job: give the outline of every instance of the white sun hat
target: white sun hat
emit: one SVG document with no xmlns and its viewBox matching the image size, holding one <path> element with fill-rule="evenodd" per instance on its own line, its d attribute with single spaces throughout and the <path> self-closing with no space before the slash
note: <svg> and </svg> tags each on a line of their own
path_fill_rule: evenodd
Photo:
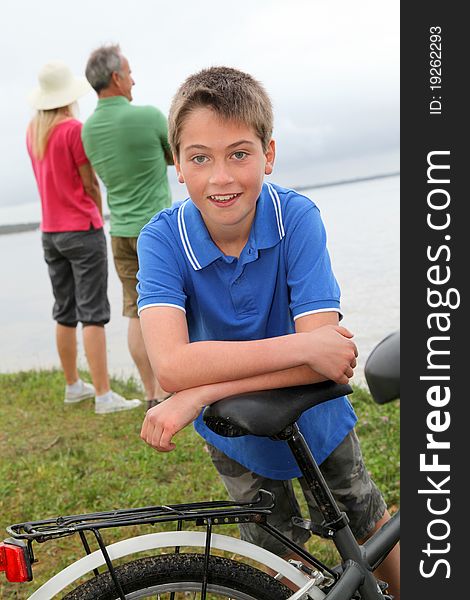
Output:
<svg viewBox="0 0 470 600">
<path fill-rule="evenodd" d="M 34 109 L 41 110 L 48 110 L 61 107 L 68 106 L 87 93 L 92 89 L 85 77 L 75 77 L 64 62 L 56 60 L 50 62 L 43 66 L 38 75 L 39 86 L 32 91 L 28 98 L 30 104 Z"/>
</svg>

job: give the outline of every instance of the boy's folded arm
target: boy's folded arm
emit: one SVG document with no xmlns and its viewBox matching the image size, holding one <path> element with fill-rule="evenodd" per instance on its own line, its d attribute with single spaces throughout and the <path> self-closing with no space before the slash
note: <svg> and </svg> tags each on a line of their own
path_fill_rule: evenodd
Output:
<svg viewBox="0 0 470 600">
<path fill-rule="evenodd" d="M 248 392 L 315 383 L 324 379 L 308 367 L 301 366 L 268 374 L 237 380 L 204 385 L 179 391 L 166 401 L 149 410 L 146 415 L 142 428 L 141 437 L 150 445 L 159 451 L 166 452 L 173 450 L 175 446 L 172 440 L 175 434 L 197 418 L 203 408 L 223 398 Z"/>
<path fill-rule="evenodd" d="M 211 404 L 225 397 L 248 392 L 311 384 L 323 381 L 327 378 L 317 373 L 307 366 L 295 367 L 252 377 L 206 385 L 192 390 L 202 406 Z M 327 324 L 336 325 L 338 321 L 338 313 L 332 312 L 330 313 L 320 313 L 303 317 L 296 322 L 296 329 L 298 333 L 308 332 Z M 355 357 L 348 372 L 348 378 L 352 377 L 356 362 Z"/>
<path fill-rule="evenodd" d="M 343 383 L 350 375 L 346 374 L 357 353 L 354 343 L 350 340 L 351 334 L 345 329 L 334 325 L 337 315 L 333 313 L 321 313 L 298 319 L 297 328 L 299 333 L 266 339 L 241 342 L 209 341 L 189 343 L 186 320 L 183 311 L 170 307 L 149 307 L 140 313 L 143 334 L 150 361 L 158 379 L 165 390 L 174 392 L 222 382 L 228 382 L 277 373 L 297 367 L 307 366 L 321 376 L 316 381 L 327 378 Z M 317 331 L 325 323 L 331 326 Z M 297 385 L 297 382 L 280 385 Z M 303 370 L 303 378 L 308 371 Z"/>
<path fill-rule="evenodd" d="M 196 396 L 202 400 L 202 406 L 209 405 L 223 398 L 239 394 L 250 392 L 317 383 L 326 379 L 306 366 L 300 366 L 271 373 L 232 381 L 223 382 L 202 386 L 199 388 L 195 388 Z"/>
<path fill-rule="evenodd" d="M 174 449 L 173 436 L 198 417 L 203 407 L 211 404 L 225 397 L 252 391 L 312 383 L 320 380 L 318 375 L 307 367 L 297 367 L 266 375 L 262 375 L 244 379 L 204 385 L 179 391 L 164 402 L 149 410 L 146 414 L 141 432 L 141 438 L 158 451 L 167 452 Z"/>
<path fill-rule="evenodd" d="M 248 377 L 194 386 L 189 389 L 180 389 L 167 401 L 148 411 L 142 427 L 141 436 L 147 443 L 159 451 L 167 452 L 172 450 L 175 446 L 172 439 L 175 434 L 196 418 L 204 406 L 211 404 L 225 397 L 257 390 L 270 389 L 313 383 L 326 379 L 305 365 L 294 367 Z M 337 321 L 337 314 L 331 313 L 320 313 L 322 314 L 305 316 L 297 320 L 296 327 L 299 334 L 303 334 L 328 324 L 334 326 Z M 343 374 L 344 379 L 340 382 L 347 382 L 348 378 L 352 376 L 356 363 L 355 354 Z M 143 324 L 143 330 L 149 337 L 152 329 Z"/>
<path fill-rule="evenodd" d="M 152 307 L 142 311 L 140 315 L 142 330 L 147 351 L 153 369 L 163 388 L 169 391 L 177 391 L 204 385 L 250 377 L 301 365 L 303 361 L 301 346 L 302 340 L 289 336 L 260 340 L 235 342 L 213 341 L 189 342 L 186 320 L 183 311 L 169 307 Z"/>
</svg>

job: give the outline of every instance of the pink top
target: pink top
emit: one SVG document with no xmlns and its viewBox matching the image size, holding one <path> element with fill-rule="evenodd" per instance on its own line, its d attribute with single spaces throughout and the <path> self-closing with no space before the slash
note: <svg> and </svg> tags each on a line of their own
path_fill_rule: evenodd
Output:
<svg viewBox="0 0 470 600">
<path fill-rule="evenodd" d="M 103 221 L 97 206 L 92 198 L 86 194 L 79 172 L 78 167 L 88 162 L 81 139 L 82 124 L 75 119 L 69 119 L 56 125 L 49 137 L 45 154 L 41 160 L 33 157 L 29 135 L 27 137 L 27 146 L 36 179 L 41 200 L 42 212 L 41 231 L 48 232 L 83 231 L 91 228 L 100 229 L 103 225 Z"/>
</svg>

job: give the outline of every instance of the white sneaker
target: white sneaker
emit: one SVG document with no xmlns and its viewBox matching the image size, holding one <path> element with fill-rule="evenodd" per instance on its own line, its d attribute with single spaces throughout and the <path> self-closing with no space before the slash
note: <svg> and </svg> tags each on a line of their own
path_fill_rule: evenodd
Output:
<svg viewBox="0 0 470 600">
<path fill-rule="evenodd" d="M 136 408 L 142 404 L 141 400 L 137 399 L 127 400 L 120 395 L 111 390 L 105 395 L 95 399 L 95 414 L 106 414 Z"/>
<path fill-rule="evenodd" d="M 72 386 L 66 386 L 64 402 L 66 404 L 70 404 L 77 403 L 88 398 L 95 396 L 95 390 L 94 386 L 80 380 Z"/>
</svg>

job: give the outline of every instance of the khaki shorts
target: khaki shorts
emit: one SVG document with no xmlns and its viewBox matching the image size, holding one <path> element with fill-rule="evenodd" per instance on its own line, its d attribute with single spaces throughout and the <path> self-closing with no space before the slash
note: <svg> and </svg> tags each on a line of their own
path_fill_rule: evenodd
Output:
<svg viewBox="0 0 470 600">
<path fill-rule="evenodd" d="M 122 314 L 127 317 L 134 318 L 138 318 L 137 305 L 138 294 L 136 290 L 137 282 L 138 261 L 137 250 L 137 237 L 121 237 L 111 236 L 112 249 L 116 271 L 122 284 L 123 294 L 123 305 Z"/>
<path fill-rule="evenodd" d="M 378 489 L 370 477 L 364 464 L 358 439 L 353 429 L 343 441 L 319 467 L 341 511 L 345 511 L 350 520 L 349 524 L 356 538 L 361 539 L 371 532 L 384 513 L 386 505 Z M 300 546 L 310 538 L 310 532 L 293 524 L 292 517 L 302 517 L 291 481 L 272 480 L 253 473 L 212 446 L 207 444 L 211 458 L 222 479 L 231 498 L 236 501 L 252 501 L 257 497 L 260 487 L 275 494 L 275 506 L 267 521 Z M 252 523 L 240 525 L 241 538 L 264 548 L 283 557 L 291 551 L 287 547 L 261 528 Z M 322 518 L 312 494 L 303 478 L 298 478 L 308 506 L 311 520 L 319 524 Z"/>
</svg>

